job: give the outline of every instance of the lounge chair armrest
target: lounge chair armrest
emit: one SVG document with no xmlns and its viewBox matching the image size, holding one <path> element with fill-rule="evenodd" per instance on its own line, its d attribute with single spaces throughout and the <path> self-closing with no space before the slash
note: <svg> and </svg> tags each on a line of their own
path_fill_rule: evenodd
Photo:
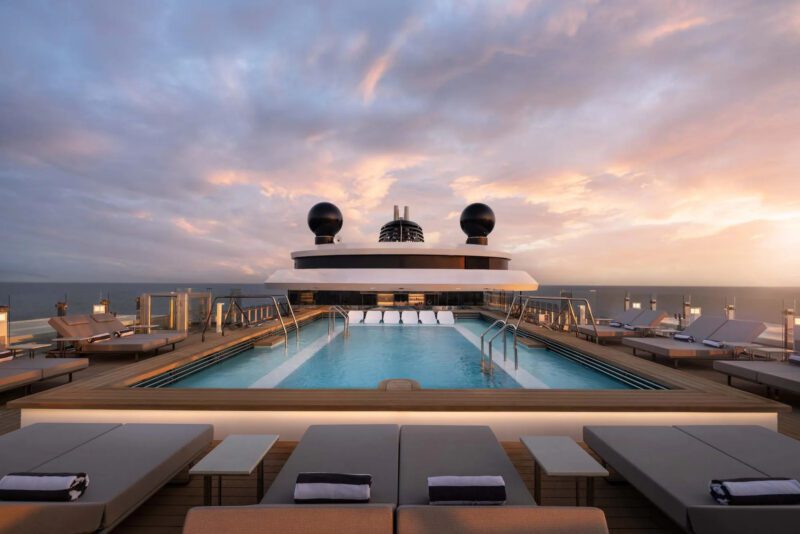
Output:
<svg viewBox="0 0 800 534">
<path fill-rule="evenodd" d="M 345 505 L 288 505 L 261 505 L 230 507 L 199 507 L 190 509 L 184 524 L 183 534 L 218 534 L 226 532 L 234 532 L 238 534 L 259 534 L 270 533 L 299 534 L 303 533 L 326 534 L 337 534 L 345 532 L 349 534 L 392 534 L 394 526 L 394 506 L 389 504 Z"/>
<path fill-rule="evenodd" d="M 757 532 L 761 532 L 773 534 L 789 534 L 796 533 L 800 519 L 800 505 L 784 506 L 733 506 L 711 505 L 689 506 L 687 512 L 689 525 L 695 534 L 718 534 L 723 532 L 727 534 L 747 534 Z"/>
<path fill-rule="evenodd" d="M 562 534 L 566 532 L 572 532 L 584 534 L 609 534 L 604 513 L 597 508 L 581 507 L 555 507 L 502 505 L 504 506 L 440 506 L 410 505 L 399 507 L 397 513 L 397 534 L 438 534 L 442 532 L 457 532 L 461 534 L 502 534 L 514 532 L 524 532 L 528 534 Z"/>
</svg>

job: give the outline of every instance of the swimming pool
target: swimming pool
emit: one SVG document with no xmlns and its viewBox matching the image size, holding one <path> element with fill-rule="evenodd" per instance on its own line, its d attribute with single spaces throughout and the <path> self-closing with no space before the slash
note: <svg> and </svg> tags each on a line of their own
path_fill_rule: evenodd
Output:
<svg viewBox="0 0 800 534">
<path fill-rule="evenodd" d="M 502 360 L 502 340 L 499 336 L 494 343 L 495 372 L 490 376 L 480 371 L 480 335 L 489 324 L 481 319 L 459 319 L 454 326 L 351 325 L 348 337 L 344 336 L 341 321 L 337 325 L 334 334 L 329 337 L 327 320 L 321 319 L 302 327 L 299 344 L 291 333 L 288 342 L 271 348 L 253 347 L 198 370 L 176 374 L 176 378 L 149 379 L 137 386 L 145 387 L 200 388 L 352 389 L 375 389 L 382 380 L 401 378 L 416 380 L 424 389 L 636 389 L 640 386 L 603 369 L 543 348 L 532 348 L 519 343 L 519 368 L 514 370 L 512 343 L 509 335 L 508 361 Z"/>
</svg>

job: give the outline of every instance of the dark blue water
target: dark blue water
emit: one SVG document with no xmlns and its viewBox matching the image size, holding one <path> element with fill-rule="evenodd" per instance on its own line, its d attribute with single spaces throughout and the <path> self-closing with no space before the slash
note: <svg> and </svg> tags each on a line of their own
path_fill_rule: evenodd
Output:
<svg viewBox="0 0 800 534">
<path fill-rule="evenodd" d="M 540 295 L 558 295 L 561 290 L 572 291 L 574 297 L 588 298 L 596 315 L 607 316 L 621 309 L 626 292 L 630 292 L 632 300 L 641 302 L 643 307 L 647 307 L 651 295 L 655 295 L 658 301 L 658 307 L 672 314 L 681 312 L 683 297 L 691 295 L 692 305 L 702 307 L 703 313 L 721 315 L 726 303 L 736 302 L 737 318 L 759 320 L 775 323 L 780 322 L 782 309 L 796 300 L 800 301 L 800 288 L 695 287 L 593 286 L 541 286 Z M 244 294 L 264 294 L 263 284 L 222 284 L 218 283 L 196 284 L 166 283 L 0 283 L 0 304 L 6 304 L 10 296 L 11 301 L 12 321 L 55 316 L 55 303 L 66 298 L 69 303 L 69 313 L 89 313 L 92 306 L 102 298 L 110 298 L 112 311 L 122 314 L 134 314 L 136 296 L 148 292 L 164 292 L 190 288 L 200 291 L 210 288 L 215 295 L 226 295 L 233 289 L 241 289 Z M 164 313 L 156 307 L 155 313 Z"/>
</svg>

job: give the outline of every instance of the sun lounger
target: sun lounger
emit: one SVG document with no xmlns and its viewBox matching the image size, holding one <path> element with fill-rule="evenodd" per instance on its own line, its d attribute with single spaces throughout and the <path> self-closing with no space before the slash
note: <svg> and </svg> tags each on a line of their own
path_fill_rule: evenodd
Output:
<svg viewBox="0 0 800 534">
<path fill-rule="evenodd" d="M 634 318 L 626 322 L 619 321 L 624 326 L 598 325 L 595 327 L 588 325 L 584 325 L 578 326 L 577 333 L 589 339 L 593 339 L 598 338 L 601 342 L 612 340 L 621 340 L 627 337 L 633 337 L 641 334 L 641 329 L 653 328 L 660 324 L 667 316 L 666 312 L 654 310 L 632 310 L 637 312 Z"/>
<path fill-rule="evenodd" d="M 259 505 L 234 507 L 198 507 L 190 510 L 184 526 L 184 534 L 217 534 L 223 532 L 234 532 L 244 534 L 268 532 L 302 532 L 332 534 L 345 532 L 355 534 L 393 534 L 393 516 L 398 494 L 398 470 L 399 428 L 395 425 L 314 425 L 308 429 Z M 322 505 L 294 503 L 294 489 L 298 473 L 327 473 L 372 474 L 371 500 L 369 504 L 338 504 Z"/>
<path fill-rule="evenodd" d="M 439 324 L 446 325 L 455 325 L 455 320 L 454 315 L 452 311 L 440 311 L 436 313 Z"/>
<path fill-rule="evenodd" d="M 431 310 L 424 310 L 419 312 L 419 318 L 421 323 L 425 325 L 434 325 L 438 324 L 436 317 L 435 312 Z"/>
<path fill-rule="evenodd" d="M 114 333 L 126 329 L 125 325 L 114 316 L 110 314 L 94 314 L 92 315 L 77 315 L 51 318 L 48 322 L 62 338 L 76 340 L 72 343 L 78 353 L 89 354 L 134 354 L 137 360 L 140 355 L 150 352 L 155 352 L 164 347 L 171 346 L 173 350 L 177 343 L 186 339 L 186 333 L 171 331 L 159 331 L 147 334 L 135 334 L 124 337 L 115 337 Z M 110 335 L 109 339 L 92 340 L 91 336 Z"/>
<path fill-rule="evenodd" d="M 361 323 L 364 319 L 364 312 L 360 310 L 350 310 L 348 313 L 349 324 L 354 324 Z"/>
<path fill-rule="evenodd" d="M 710 318 L 705 322 L 700 324 L 696 330 L 698 334 L 695 342 L 686 342 L 668 338 L 630 339 L 623 340 L 623 344 L 634 348 L 634 354 L 644 352 L 654 357 L 658 356 L 672 359 L 676 366 L 681 359 L 710 359 L 731 358 L 737 345 L 751 343 L 767 328 L 763 322 L 736 320 L 728 320 L 708 335 L 702 335 L 714 321 Z M 722 342 L 723 347 L 712 347 L 702 343 L 706 338 Z M 693 332 L 690 325 L 684 332 Z M 702 318 L 696 320 L 693 325 Z"/>
<path fill-rule="evenodd" d="M 759 532 L 786 534 L 796 531 L 800 516 L 800 506 L 725 506 L 716 503 L 709 493 L 709 482 L 713 479 L 764 477 L 779 477 L 800 478 L 800 442 L 758 426 L 655 426 L 584 427 L 584 441 L 624 478 L 685 530 L 699 534 L 741 534 Z"/>
<path fill-rule="evenodd" d="M 42 423 L 29 426 L 0 437 L 0 476 L 13 472 L 65 473 L 84 472 L 89 475 L 90 483 L 85 493 L 77 501 L 69 502 L 0 501 L 0 532 L 46 533 L 55 532 L 68 534 L 110 530 L 174 477 L 209 446 L 212 436 L 211 425 L 101 424 Z"/>
<path fill-rule="evenodd" d="M 18 358 L 13 360 L 0 363 L 0 369 L 18 369 L 37 370 L 41 371 L 41 379 L 47 379 L 68 375 L 71 382 L 73 373 L 87 368 L 89 364 L 88 359 L 84 358 Z"/>
<path fill-rule="evenodd" d="M 642 314 L 644 310 L 631 308 L 615 315 L 609 319 L 598 319 L 598 324 L 607 324 L 611 322 L 615 323 L 619 323 L 620 325 L 629 324 L 634 320 L 640 315 Z"/>
<path fill-rule="evenodd" d="M 383 312 L 383 324 L 400 324 L 400 312 L 395 310 L 391 310 Z"/>
<path fill-rule="evenodd" d="M 383 312 L 379 310 L 368 310 L 366 314 L 364 321 L 365 324 L 379 324 L 381 321 L 383 316 Z"/>
<path fill-rule="evenodd" d="M 456 532 L 460 534 L 495 533 L 608 533 L 603 512 L 595 508 L 543 507 L 537 506 L 521 478 L 489 427 L 483 426 L 403 426 L 400 436 L 400 468 L 399 505 L 397 512 L 397 534 L 434 534 L 442 532 Z M 502 476 L 505 482 L 507 498 L 505 506 L 429 506 L 427 477 L 448 475 L 464 476 L 479 475 Z"/>
<path fill-rule="evenodd" d="M 785 362 L 769 361 L 717 361 L 713 363 L 715 370 L 727 375 L 729 385 L 731 385 L 731 378 L 734 377 L 749 381 L 766 386 L 768 390 L 785 391 L 800 394 L 800 365 Z"/>
<path fill-rule="evenodd" d="M 406 310 L 402 312 L 402 323 L 406 325 L 415 325 L 419 324 L 419 320 L 418 313 L 413 310 Z"/>
<path fill-rule="evenodd" d="M 0 365 L 0 392 L 16 389 L 22 387 L 27 387 L 34 383 L 42 379 L 42 371 L 31 369 L 4 369 Z"/>
</svg>

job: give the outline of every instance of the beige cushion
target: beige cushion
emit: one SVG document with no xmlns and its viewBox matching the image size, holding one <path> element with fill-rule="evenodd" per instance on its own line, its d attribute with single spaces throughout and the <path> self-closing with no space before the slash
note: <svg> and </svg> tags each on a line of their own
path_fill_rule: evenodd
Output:
<svg viewBox="0 0 800 534">
<path fill-rule="evenodd" d="M 261 505 L 238 507 L 199 507 L 190 509 L 184 524 L 183 534 L 218 534 L 225 533 L 248 534 L 344 534 L 393 534 L 393 506 L 386 504 L 371 504 L 369 505 Z"/>
<path fill-rule="evenodd" d="M 607 534 L 608 530 L 603 512 L 596 508 L 580 507 L 498 506 L 400 506 L 397 511 L 397 534 L 439 534 L 443 533 L 478 534 Z"/>
</svg>

